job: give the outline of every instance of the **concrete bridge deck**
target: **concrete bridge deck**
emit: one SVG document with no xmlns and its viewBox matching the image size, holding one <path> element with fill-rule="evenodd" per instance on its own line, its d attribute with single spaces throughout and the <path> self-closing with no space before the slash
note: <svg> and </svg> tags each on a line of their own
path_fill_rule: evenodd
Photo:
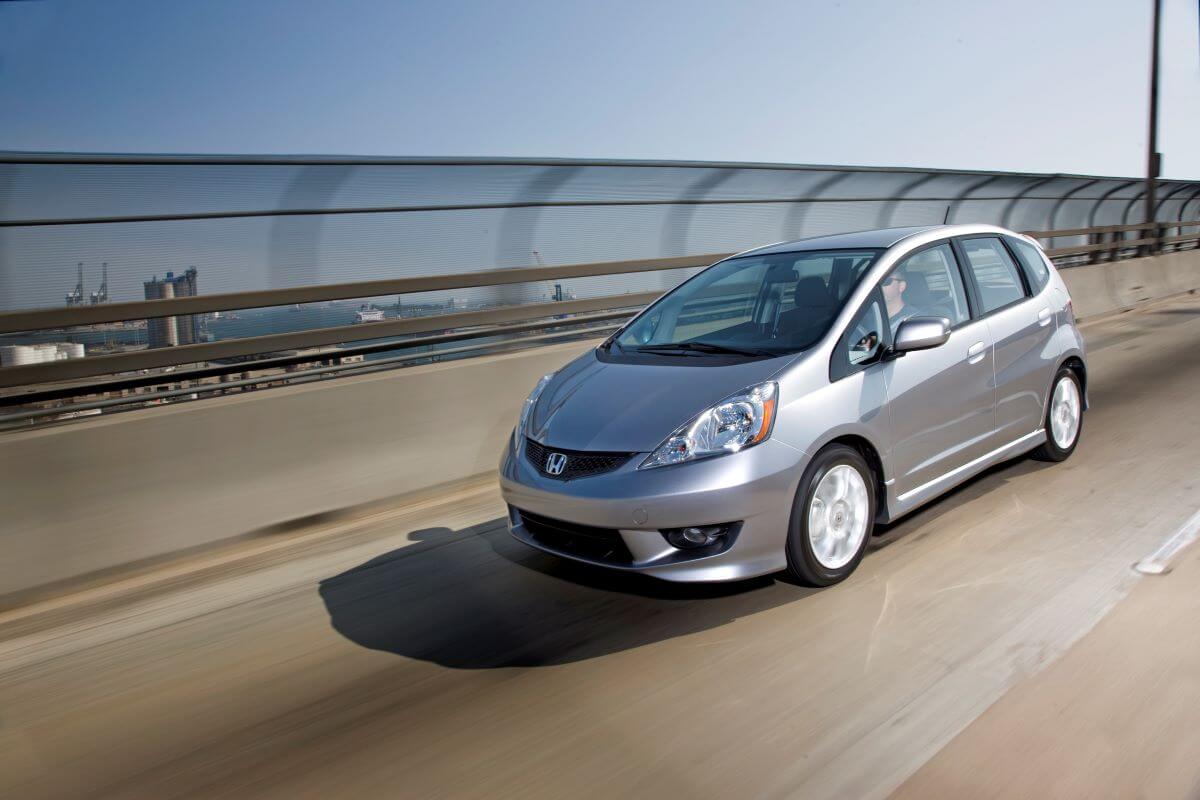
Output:
<svg viewBox="0 0 1200 800">
<path fill-rule="evenodd" d="M 855 576 L 840 586 L 817 592 L 771 578 L 737 586 L 677 586 L 586 569 L 531 552 L 507 537 L 497 492 L 490 482 L 462 485 L 455 493 L 324 521 L 168 562 L 133 575 L 0 613 L 0 797 L 560 797 L 583 796 L 801 797 L 1072 796 L 1194 796 L 1200 789 L 1200 704 L 1195 676 L 1200 665 L 1200 554 L 1184 549 L 1170 573 L 1150 578 L 1130 569 L 1200 509 L 1200 355 L 1200 300 L 1186 297 L 1089 325 L 1092 404 L 1077 453 L 1062 466 L 1021 460 L 1002 465 L 883 532 Z"/>
</svg>

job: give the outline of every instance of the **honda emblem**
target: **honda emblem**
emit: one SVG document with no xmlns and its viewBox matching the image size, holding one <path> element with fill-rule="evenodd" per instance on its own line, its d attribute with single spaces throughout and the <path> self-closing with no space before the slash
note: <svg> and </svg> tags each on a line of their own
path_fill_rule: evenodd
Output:
<svg viewBox="0 0 1200 800">
<path fill-rule="evenodd" d="M 565 470 L 567 463 L 567 457 L 561 453 L 552 453 L 547 457 L 545 469 L 547 474 L 553 476 L 561 475 Z"/>
</svg>

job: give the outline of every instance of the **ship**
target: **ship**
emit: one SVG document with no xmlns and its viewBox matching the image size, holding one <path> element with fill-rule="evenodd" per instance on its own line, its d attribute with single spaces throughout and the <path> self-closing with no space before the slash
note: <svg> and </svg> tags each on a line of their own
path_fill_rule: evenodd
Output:
<svg viewBox="0 0 1200 800">
<path fill-rule="evenodd" d="M 384 319 L 384 311 L 373 307 L 374 306 L 363 304 L 356 313 L 354 324 L 383 321 Z"/>
</svg>

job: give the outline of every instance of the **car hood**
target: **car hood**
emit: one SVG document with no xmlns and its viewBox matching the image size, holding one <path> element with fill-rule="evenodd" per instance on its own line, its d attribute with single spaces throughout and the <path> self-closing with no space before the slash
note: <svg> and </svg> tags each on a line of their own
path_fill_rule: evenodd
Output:
<svg viewBox="0 0 1200 800">
<path fill-rule="evenodd" d="M 649 452 L 656 448 L 678 427 L 721 400 L 749 386 L 767 380 L 789 362 L 788 356 L 713 366 L 688 366 L 689 356 L 673 357 L 670 364 L 616 363 L 601 360 L 591 350 L 559 371 L 545 388 L 530 416 L 527 435 L 548 446 L 571 450 L 623 452 Z"/>
</svg>

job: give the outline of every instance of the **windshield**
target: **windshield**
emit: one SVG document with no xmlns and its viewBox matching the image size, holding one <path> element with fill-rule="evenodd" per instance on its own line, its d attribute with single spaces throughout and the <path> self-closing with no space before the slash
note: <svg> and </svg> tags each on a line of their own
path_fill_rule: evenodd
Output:
<svg viewBox="0 0 1200 800">
<path fill-rule="evenodd" d="M 697 356 L 719 354 L 727 356 L 764 357 L 781 355 L 806 349 L 824 336 L 846 299 L 881 252 L 879 249 L 811 251 L 748 256 L 717 263 L 662 298 L 614 340 L 621 351 L 653 354 Z"/>
</svg>

